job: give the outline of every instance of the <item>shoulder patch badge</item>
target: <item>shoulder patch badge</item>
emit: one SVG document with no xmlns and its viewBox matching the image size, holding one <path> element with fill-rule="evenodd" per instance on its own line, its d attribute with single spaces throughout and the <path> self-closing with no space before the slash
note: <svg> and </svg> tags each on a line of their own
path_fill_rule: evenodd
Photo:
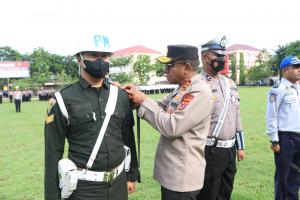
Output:
<svg viewBox="0 0 300 200">
<path fill-rule="evenodd" d="M 56 99 L 52 98 L 51 98 L 48 103 L 47 113 L 49 113 L 52 108 L 56 103 Z"/>
<path fill-rule="evenodd" d="M 272 92 L 269 96 L 269 100 L 271 104 L 272 103 L 276 101 L 276 98 L 277 94 L 273 93 Z"/>
<path fill-rule="evenodd" d="M 54 121 L 54 114 L 48 115 L 47 113 L 45 121 L 46 123 L 47 124 L 48 124 Z"/>
<path fill-rule="evenodd" d="M 192 94 L 185 94 L 182 99 L 181 103 L 180 104 L 177 108 L 179 110 L 184 110 L 189 103 L 191 102 L 194 97 Z"/>
</svg>

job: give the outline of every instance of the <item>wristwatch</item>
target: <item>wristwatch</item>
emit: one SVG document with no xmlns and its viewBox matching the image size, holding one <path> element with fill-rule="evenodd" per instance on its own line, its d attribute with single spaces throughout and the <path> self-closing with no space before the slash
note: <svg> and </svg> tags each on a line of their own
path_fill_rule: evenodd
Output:
<svg viewBox="0 0 300 200">
<path fill-rule="evenodd" d="M 279 141 L 270 141 L 273 146 L 274 146 L 279 144 Z"/>
</svg>

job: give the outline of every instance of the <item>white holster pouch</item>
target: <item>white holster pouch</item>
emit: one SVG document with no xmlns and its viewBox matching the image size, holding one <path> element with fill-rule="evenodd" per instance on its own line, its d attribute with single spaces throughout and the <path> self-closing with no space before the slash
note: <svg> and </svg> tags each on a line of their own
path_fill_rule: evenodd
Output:
<svg viewBox="0 0 300 200">
<path fill-rule="evenodd" d="M 58 168 L 59 182 L 59 186 L 61 189 L 61 198 L 68 198 L 77 187 L 77 183 L 78 179 L 77 174 L 77 168 L 76 166 L 71 160 L 67 159 L 61 159 L 58 163 Z"/>
<path fill-rule="evenodd" d="M 131 153 L 130 148 L 124 145 L 125 155 L 125 168 L 124 166 L 125 172 L 128 172 L 130 169 L 131 157 Z"/>
</svg>

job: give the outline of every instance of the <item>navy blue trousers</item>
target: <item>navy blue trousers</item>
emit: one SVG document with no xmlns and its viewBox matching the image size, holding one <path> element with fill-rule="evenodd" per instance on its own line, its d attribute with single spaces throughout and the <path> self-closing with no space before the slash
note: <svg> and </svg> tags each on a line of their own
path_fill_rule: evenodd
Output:
<svg viewBox="0 0 300 200">
<path fill-rule="evenodd" d="M 275 163 L 276 167 L 275 174 L 275 200 L 299 200 L 298 191 L 300 187 L 300 173 L 298 172 L 290 166 L 292 163 L 300 167 L 300 135 L 295 134 L 290 132 L 279 132 L 279 136 L 280 152 L 275 154 Z"/>
</svg>

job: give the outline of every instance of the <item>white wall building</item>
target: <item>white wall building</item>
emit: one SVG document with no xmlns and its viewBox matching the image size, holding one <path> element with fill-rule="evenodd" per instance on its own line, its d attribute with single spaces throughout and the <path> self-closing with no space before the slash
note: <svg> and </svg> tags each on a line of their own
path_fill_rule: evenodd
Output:
<svg viewBox="0 0 300 200">
<path fill-rule="evenodd" d="M 121 68 L 119 67 L 111 67 L 110 69 L 110 73 L 128 73 L 128 74 L 133 72 L 133 64 L 136 60 L 139 55 L 145 55 L 150 56 L 150 59 L 154 62 L 156 62 L 156 59 L 163 54 L 159 52 L 149 48 L 145 47 L 141 45 L 136 45 L 138 46 L 135 46 L 119 50 L 114 52 L 112 58 L 117 58 L 133 56 L 131 63 L 127 66 Z M 153 85 L 157 83 L 158 82 L 164 82 L 164 80 L 167 81 L 165 77 L 159 77 L 155 76 L 155 72 L 154 71 L 151 75 L 151 77 L 148 83 L 149 85 Z"/>
</svg>

